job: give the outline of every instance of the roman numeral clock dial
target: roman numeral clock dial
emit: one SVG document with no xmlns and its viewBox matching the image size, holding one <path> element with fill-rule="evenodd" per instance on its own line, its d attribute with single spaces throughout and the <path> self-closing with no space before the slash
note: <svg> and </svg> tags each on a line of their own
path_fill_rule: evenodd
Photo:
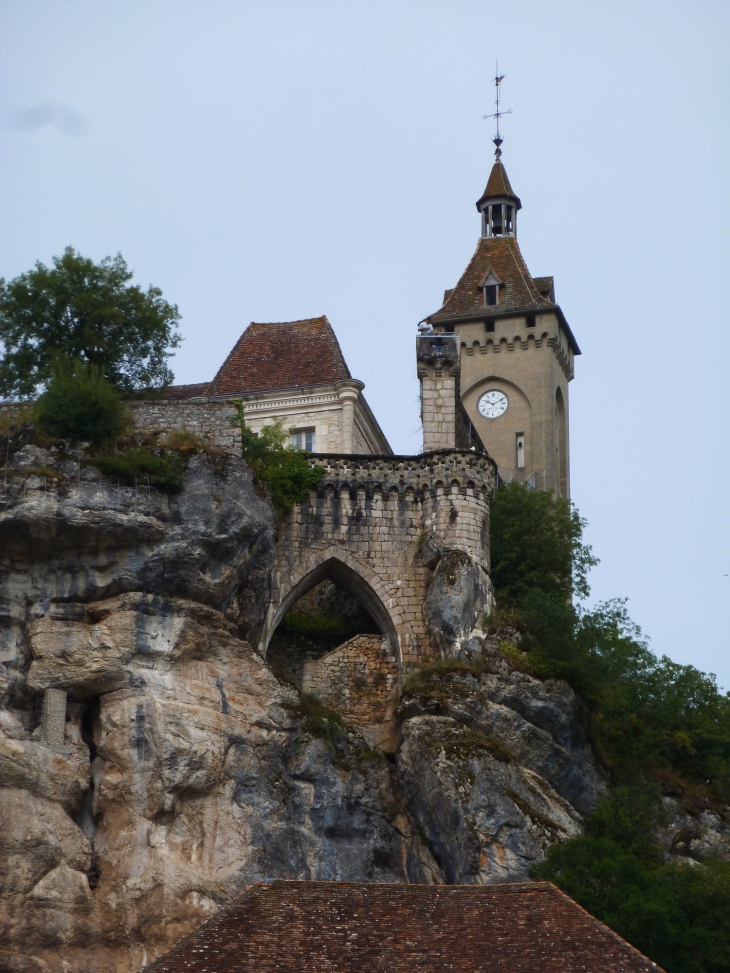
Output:
<svg viewBox="0 0 730 973">
<path fill-rule="evenodd" d="M 494 419 L 503 415 L 507 410 L 509 404 L 509 400 L 505 393 L 495 389 L 486 391 L 479 399 L 477 407 L 479 414 L 488 419 Z"/>
</svg>

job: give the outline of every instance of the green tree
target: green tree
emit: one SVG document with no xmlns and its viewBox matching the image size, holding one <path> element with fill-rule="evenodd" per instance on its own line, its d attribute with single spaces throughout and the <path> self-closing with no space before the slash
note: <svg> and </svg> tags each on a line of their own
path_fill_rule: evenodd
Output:
<svg viewBox="0 0 730 973">
<path fill-rule="evenodd" d="M 616 599 L 588 609 L 573 604 L 569 593 L 588 594 L 587 572 L 596 559 L 583 541 L 584 521 L 566 500 L 512 483 L 498 490 L 493 507 L 492 534 L 493 577 L 498 605 L 507 609 L 522 633 L 521 648 L 527 652 L 531 671 L 545 678 L 566 678 L 589 706 L 592 739 L 617 781 L 661 780 L 683 795 L 685 803 L 730 802 L 730 695 L 719 692 L 714 677 L 651 652 L 638 627 L 630 620 L 624 600 Z"/>
<path fill-rule="evenodd" d="M 176 331 L 180 317 L 178 308 L 164 300 L 160 289 L 150 286 L 146 291 L 130 283 L 132 274 L 122 256 L 108 257 L 97 264 L 68 247 L 50 268 L 39 262 L 33 269 L 8 282 L 0 278 L 0 342 L 4 350 L 0 359 L 0 396 L 30 398 L 50 381 L 53 361 L 60 356 L 95 366 L 111 384 L 123 392 L 167 385 L 174 377 L 165 363 L 181 340 Z"/>
<path fill-rule="evenodd" d="M 568 500 L 546 491 L 531 490 L 526 485 L 514 482 L 503 486 L 496 493 L 491 516 L 492 562 L 492 580 L 503 601 L 517 603 L 525 594 L 540 590 L 549 596 L 568 599 L 574 594 L 586 598 L 589 592 L 587 576 L 591 567 L 598 563 L 589 546 L 583 543 L 583 531 L 586 523 Z"/>
<path fill-rule="evenodd" d="M 307 498 L 311 489 L 320 481 L 324 472 L 321 467 L 310 467 L 306 453 L 290 444 L 288 435 L 280 418 L 264 427 L 259 435 L 246 426 L 244 406 L 241 400 L 236 400 L 234 406 L 236 411 L 230 422 L 241 431 L 242 443 L 242 456 L 262 483 L 266 485 L 274 508 L 281 517 L 295 504 Z"/>
<path fill-rule="evenodd" d="M 123 425 L 123 408 L 120 393 L 106 380 L 98 367 L 67 359 L 58 359 L 53 363 L 51 378 L 46 389 L 37 402 L 35 416 L 41 427 L 51 434 L 62 438 L 98 444 L 116 437 L 121 432 Z"/>
</svg>

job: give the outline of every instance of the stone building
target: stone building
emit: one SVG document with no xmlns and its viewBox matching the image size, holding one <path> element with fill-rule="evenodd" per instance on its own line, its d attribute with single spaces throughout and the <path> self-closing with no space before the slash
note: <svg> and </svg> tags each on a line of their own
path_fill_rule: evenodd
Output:
<svg viewBox="0 0 730 973">
<path fill-rule="evenodd" d="M 133 406 L 138 426 L 146 428 L 185 428 L 224 447 L 235 445 L 237 437 L 229 422 L 233 400 L 240 399 L 244 402 L 247 425 L 256 433 L 279 417 L 291 432 L 293 444 L 310 452 L 389 455 L 392 451 L 362 393 L 364 384 L 352 377 L 328 318 L 322 317 L 282 323 L 250 323 L 211 382 L 173 387 L 167 391 L 167 401 L 138 403 Z"/>
<path fill-rule="evenodd" d="M 422 415 L 425 450 L 480 442 L 497 463 L 503 480 L 529 480 L 538 488 L 550 489 L 566 497 L 570 494 L 568 385 L 573 377 L 573 363 L 580 350 L 560 306 L 555 301 L 553 277 L 531 277 L 518 246 L 516 225 L 521 202 L 511 187 L 498 145 L 494 164 L 485 190 L 476 205 L 481 221 L 481 235 L 472 258 L 455 287 L 445 291 L 443 306 L 425 319 L 423 330 L 434 335 L 419 339 L 418 366 L 422 387 Z"/>
</svg>

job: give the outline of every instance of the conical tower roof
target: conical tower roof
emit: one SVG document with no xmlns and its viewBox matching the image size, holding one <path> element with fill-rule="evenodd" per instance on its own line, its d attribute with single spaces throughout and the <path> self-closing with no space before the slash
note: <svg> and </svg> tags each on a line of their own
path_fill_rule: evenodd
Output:
<svg viewBox="0 0 730 973">
<path fill-rule="evenodd" d="M 514 201 L 517 210 L 521 209 L 521 202 L 512 189 L 506 170 L 501 160 L 497 160 L 493 166 L 484 192 L 476 204 L 478 210 L 486 200 L 492 197 L 509 198 Z"/>
</svg>

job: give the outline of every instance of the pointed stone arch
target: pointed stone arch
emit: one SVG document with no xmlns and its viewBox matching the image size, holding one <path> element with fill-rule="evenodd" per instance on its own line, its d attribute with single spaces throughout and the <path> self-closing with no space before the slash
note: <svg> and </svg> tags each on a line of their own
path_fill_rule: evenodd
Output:
<svg viewBox="0 0 730 973">
<path fill-rule="evenodd" d="M 283 582 L 276 586 L 259 646 L 259 653 L 265 657 L 271 638 L 286 614 L 297 601 L 318 584 L 326 580 L 332 581 L 359 601 L 368 612 L 383 634 L 390 642 L 391 650 L 401 665 L 401 637 L 403 633 L 403 619 L 386 584 L 368 566 L 361 563 L 348 552 L 331 547 L 326 550 L 314 553 L 292 575 L 289 583 Z"/>
</svg>

